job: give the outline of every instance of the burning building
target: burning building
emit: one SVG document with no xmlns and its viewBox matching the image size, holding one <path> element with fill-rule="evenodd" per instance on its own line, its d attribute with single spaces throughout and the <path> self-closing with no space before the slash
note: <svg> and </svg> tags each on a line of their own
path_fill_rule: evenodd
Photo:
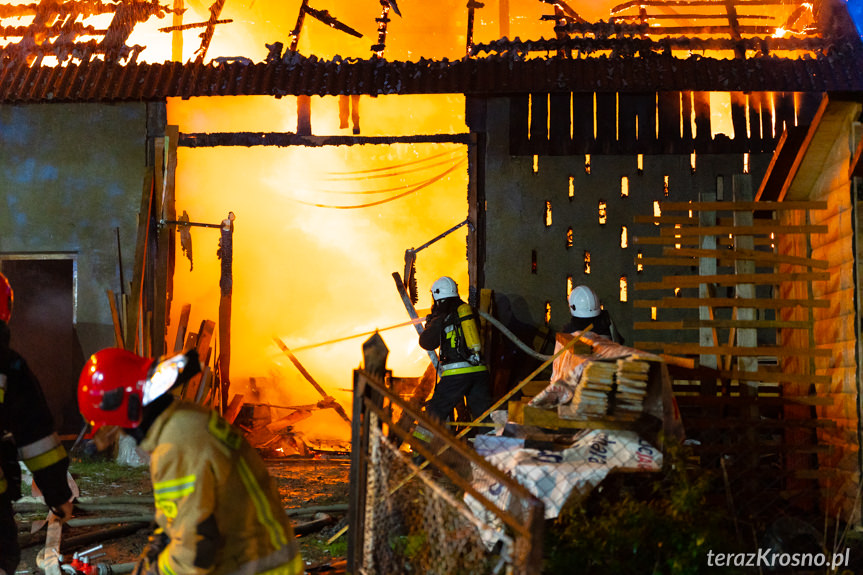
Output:
<svg viewBox="0 0 863 575">
<path fill-rule="evenodd" d="M 419 308 L 429 306 L 425 286 L 440 275 L 453 275 L 476 299 L 481 288 L 493 289 L 496 316 L 541 349 L 568 317 L 566 298 L 573 285 L 591 284 L 631 345 L 697 360 L 706 371 L 679 374 L 680 407 L 703 421 L 704 457 L 717 454 L 716 420 L 782 420 L 770 439 L 746 426 L 749 444 L 776 443 L 789 478 L 775 489 L 813 495 L 828 485 L 830 503 L 850 513 L 859 476 L 858 375 L 855 178 L 860 175 L 861 42 L 842 2 L 658 1 L 584 6 L 563 2 L 444 3 L 433 17 L 389 0 L 359 9 L 346 3 L 276 2 L 43 2 L 5 2 L 0 9 L 6 42 L 0 53 L 0 186 L 6 207 L 0 214 L 0 262 L 16 288 L 15 342 L 39 369 L 64 432 L 75 432 L 74 380 L 87 354 L 113 344 L 156 356 L 192 342 L 210 351 L 211 374 L 198 390 L 226 408 L 235 393 L 247 403 L 307 406 L 321 399 L 298 364 L 333 398 L 345 403 L 350 369 L 360 362 L 360 345 L 351 336 L 385 328 L 397 372 L 420 376 L 427 364 L 391 279 L 409 251 L 465 220 L 470 222 L 417 255 Z M 305 423 L 344 439 L 350 430 L 334 410 L 323 410 Z M 718 405 L 717 389 L 772 405 L 771 413 Z M 497 379 L 519 370 L 502 359 Z M 733 259 L 746 250 L 772 255 Z M 296 363 L 272 342 L 284 341 Z"/>
</svg>

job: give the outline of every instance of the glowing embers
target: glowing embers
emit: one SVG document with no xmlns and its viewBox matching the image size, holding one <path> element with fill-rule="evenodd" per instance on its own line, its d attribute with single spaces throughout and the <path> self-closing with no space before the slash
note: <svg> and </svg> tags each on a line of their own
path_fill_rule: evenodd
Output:
<svg viewBox="0 0 863 575">
<path fill-rule="evenodd" d="M 568 302 L 568 300 L 574 287 L 572 275 L 567 275 L 566 284 L 566 296 Z"/>
<path fill-rule="evenodd" d="M 568 199 L 569 197 L 570 201 L 574 199 L 575 186 L 574 185 L 574 178 L 573 176 L 569 176 L 568 195 Z"/>
<path fill-rule="evenodd" d="M 664 175 L 663 178 L 663 197 L 668 199 L 669 195 L 669 175 Z"/>
<path fill-rule="evenodd" d="M 657 200 L 653 202 L 653 215 L 656 219 L 657 218 L 661 217 L 661 209 L 660 202 Z M 659 226 L 660 224 L 657 220 L 654 224 L 654 225 Z"/>
<path fill-rule="evenodd" d="M 591 256 L 590 251 L 586 250 L 583 253 L 583 263 L 584 267 L 583 268 L 584 274 L 589 275 L 591 272 Z"/>
<path fill-rule="evenodd" d="M 591 157 L 588 153 L 585 156 L 584 166 L 584 170 L 587 175 L 591 175 Z"/>
<path fill-rule="evenodd" d="M 629 196 L 629 179 L 626 175 L 621 178 L 621 185 L 620 189 L 621 197 L 624 198 Z"/>
<path fill-rule="evenodd" d="M 545 223 L 545 227 L 550 227 L 552 224 L 552 209 L 550 201 L 545 201 L 545 217 L 544 219 Z"/>
<path fill-rule="evenodd" d="M 619 282 L 619 298 L 620 302 L 628 302 L 628 280 L 626 275 L 621 275 Z"/>
<path fill-rule="evenodd" d="M 639 175 L 642 175 L 644 170 L 644 158 L 643 154 L 638 154 L 637 157 L 637 171 Z"/>
<path fill-rule="evenodd" d="M 551 302 L 546 300 L 545 305 L 545 324 L 547 325 L 550 323 L 551 319 Z"/>
<path fill-rule="evenodd" d="M 658 308 L 654 306 L 651 306 L 650 311 L 650 320 L 653 321 L 657 321 L 658 315 Z"/>
<path fill-rule="evenodd" d="M 690 155 L 690 165 L 691 173 L 694 174 L 696 173 L 696 152 L 693 151 Z"/>
<path fill-rule="evenodd" d="M 627 226 L 621 226 L 620 241 L 620 248 L 624 249 L 628 248 L 628 230 Z"/>
<path fill-rule="evenodd" d="M 569 227 L 566 232 L 566 234 L 565 247 L 568 249 L 573 247 L 573 228 Z"/>
<path fill-rule="evenodd" d="M 745 174 L 749 174 L 750 172 L 750 155 L 748 152 L 743 154 L 743 173 Z"/>
<path fill-rule="evenodd" d="M 643 252 L 639 249 L 636 256 L 636 271 L 638 274 L 642 273 L 644 269 L 643 258 Z"/>
<path fill-rule="evenodd" d="M 604 200 L 599 200 L 598 205 L 598 223 L 601 225 L 605 225 L 607 222 L 607 204 Z"/>
</svg>

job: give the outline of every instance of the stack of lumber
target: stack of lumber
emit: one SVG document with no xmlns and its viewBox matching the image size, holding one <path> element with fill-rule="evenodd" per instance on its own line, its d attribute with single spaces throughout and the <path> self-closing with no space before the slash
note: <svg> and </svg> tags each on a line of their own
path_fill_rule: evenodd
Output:
<svg viewBox="0 0 863 575">
<path fill-rule="evenodd" d="M 604 417 L 608 414 L 611 396 L 614 390 L 614 378 L 617 367 L 615 362 L 601 361 L 588 361 L 581 373 L 568 412 L 570 417 L 583 417 L 587 418 Z"/>
<path fill-rule="evenodd" d="M 636 359 L 633 356 L 617 360 L 616 367 L 613 409 L 613 414 L 624 419 L 636 419 L 643 410 L 643 402 L 647 392 L 650 366 L 650 362 Z"/>
</svg>

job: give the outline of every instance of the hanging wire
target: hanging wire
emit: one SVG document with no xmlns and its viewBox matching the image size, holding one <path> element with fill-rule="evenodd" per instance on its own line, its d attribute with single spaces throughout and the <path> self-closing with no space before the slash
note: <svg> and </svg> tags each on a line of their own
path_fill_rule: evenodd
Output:
<svg viewBox="0 0 863 575">
<path fill-rule="evenodd" d="M 426 181 L 411 188 L 404 192 L 385 199 L 380 200 L 363 204 L 341 206 L 308 202 L 294 198 L 288 198 L 292 201 L 305 205 L 316 207 L 336 209 L 355 209 L 376 206 L 402 198 L 420 190 L 440 180 L 453 171 L 467 162 L 467 158 L 463 158 L 454 165 L 440 174 Z"/>
<path fill-rule="evenodd" d="M 423 158 L 389 166 L 356 171 L 340 172 L 330 172 L 328 177 L 322 179 L 331 180 L 336 180 L 346 178 L 351 178 L 357 175 L 389 171 L 396 171 L 400 168 L 408 166 L 412 166 L 448 155 L 453 155 L 462 151 L 458 149 L 453 149 Z"/>
</svg>

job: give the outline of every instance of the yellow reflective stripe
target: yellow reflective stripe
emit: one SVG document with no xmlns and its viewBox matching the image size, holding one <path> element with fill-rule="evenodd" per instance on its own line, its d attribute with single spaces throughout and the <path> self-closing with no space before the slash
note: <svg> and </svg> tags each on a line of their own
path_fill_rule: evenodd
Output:
<svg viewBox="0 0 863 575">
<path fill-rule="evenodd" d="M 257 482 L 251 470 L 248 466 L 244 459 L 240 458 L 238 464 L 240 476 L 254 504 L 259 522 L 267 529 L 272 543 L 275 549 L 279 549 L 287 544 L 287 539 L 283 528 L 273 515 L 269 501 Z"/>
<path fill-rule="evenodd" d="M 154 483 L 154 497 L 156 501 L 178 499 L 194 492 L 196 479 L 196 475 L 188 475 L 180 478 Z"/>
<path fill-rule="evenodd" d="M 478 366 L 474 366 L 458 368 L 448 370 L 444 370 L 441 375 L 443 376 L 477 372 L 482 371 L 486 371 L 487 367 L 483 365 Z"/>
<path fill-rule="evenodd" d="M 176 573 L 171 567 L 168 560 L 168 551 L 164 551 L 159 554 L 157 562 L 159 573 L 163 573 L 166 575 L 176 575 Z"/>
<path fill-rule="evenodd" d="M 25 464 L 31 472 L 33 472 L 44 469 L 66 458 L 67 454 L 65 449 L 61 444 L 52 449 L 35 457 L 24 459 Z"/>
</svg>

